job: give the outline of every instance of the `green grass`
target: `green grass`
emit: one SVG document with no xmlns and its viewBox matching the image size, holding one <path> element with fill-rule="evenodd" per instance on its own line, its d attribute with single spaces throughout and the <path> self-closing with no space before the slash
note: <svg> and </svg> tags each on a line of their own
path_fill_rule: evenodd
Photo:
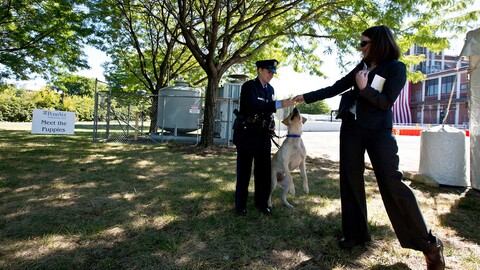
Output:
<svg viewBox="0 0 480 270">
<path fill-rule="evenodd" d="M 374 241 L 366 248 L 359 247 L 349 251 L 338 249 L 337 240 L 341 235 L 338 164 L 324 159 L 308 159 L 310 195 L 302 194 L 298 171 L 294 173 L 297 195 L 288 199 L 296 207 L 290 210 L 281 203 L 279 189 L 273 196 L 274 216 L 266 217 L 254 210 L 252 192 L 249 198 L 249 213 L 244 217 L 237 216 L 234 211 L 235 169 L 235 149 L 220 147 L 204 150 L 189 145 L 171 144 L 138 144 L 92 143 L 91 130 L 78 126 L 74 136 L 31 135 L 27 129 L 3 128 L 0 123 L 0 269 L 426 269 L 422 253 L 401 248 L 396 238 L 386 214 L 372 173 L 367 171 L 367 189 L 370 225 Z M 428 224 L 445 241 L 445 252 L 448 269 L 480 269 L 480 218 L 480 195 L 478 191 L 449 188 L 437 188 L 411 183 Z"/>
</svg>

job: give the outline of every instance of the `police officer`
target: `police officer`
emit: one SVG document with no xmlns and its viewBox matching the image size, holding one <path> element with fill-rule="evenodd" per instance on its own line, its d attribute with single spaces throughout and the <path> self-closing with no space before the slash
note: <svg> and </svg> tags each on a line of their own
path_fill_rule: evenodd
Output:
<svg viewBox="0 0 480 270">
<path fill-rule="evenodd" d="M 235 204 L 237 213 L 244 216 L 247 212 L 246 206 L 247 202 L 249 181 L 251 175 L 252 161 L 254 165 L 254 199 L 256 208 L 262 213 L 266 215 L 271 215 L 271 209 L 267 206 L 271 183 L 271 140 L 270 136 L 271 132 L 274 128 L 274 123 L 272 115 L 278 108 L 283 108 L 293 106 L 294 102 L 290 100 L 273 101 L 274 91 L 273 87 L 269 83 L 276 72 L 276 68 L 278 64 L 277 60 L 274 59 L 270 60 L 256 61 L 257 73 L 257 77 L 244 83 L 242 86 L 240 96 L 240 111 L 237 115 L 234 131 L 233 140 L 237 150 L 237 174 L 235 200 Z"/>
</svg>

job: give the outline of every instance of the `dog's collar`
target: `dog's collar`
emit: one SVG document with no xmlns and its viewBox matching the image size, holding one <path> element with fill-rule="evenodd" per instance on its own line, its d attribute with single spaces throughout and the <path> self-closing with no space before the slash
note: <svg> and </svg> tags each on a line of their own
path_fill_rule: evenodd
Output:
<svg viewBox="0 0 480 270">
<path fill-rule="evenodd" d="M 288 134 L 287 133 L 286 137 L 291 138 L 300 138 L 301 136 L 302 135 Z"/>
</svg>

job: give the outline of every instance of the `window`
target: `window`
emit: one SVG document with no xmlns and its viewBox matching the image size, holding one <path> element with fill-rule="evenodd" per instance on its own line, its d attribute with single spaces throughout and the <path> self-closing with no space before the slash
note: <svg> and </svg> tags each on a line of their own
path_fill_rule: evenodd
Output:
<svg viewBox="0 0 480 270">
<path fill-rule="evenodd" d="M 450 94 L 452 90 L 453 85 L 456 90 L 456 85 L 454 86 L 455 78 L 457 76 L 453 75 L 451 76 L 447 76 L 442 78 L 441 91 L 442 94 Z"/>
<path fill-rule="evenodd" d="M 438 90 L 439 86 L 438 85 L 438 78 L 434 78 L 436 79 L 431 79 L 426 81 L 425 89 L 426 95 L 427 96 L 433 96 L 438 95 Z"/>
<path fill-rule="evenodd" d="M 415 45 L 414 52 L 415 55 L 422 54 L 426 54 L 426 47 L 422 47 L 417 45 Z"/>
<path fill-rule="evenodd" d="M 417 71 L 421 71 L 422 73 L 426 73 L 424 69 L 425 63 L 426 62 L 422 62 L 420 63 L 414 67 L 414 70 Z"/>
</svg>

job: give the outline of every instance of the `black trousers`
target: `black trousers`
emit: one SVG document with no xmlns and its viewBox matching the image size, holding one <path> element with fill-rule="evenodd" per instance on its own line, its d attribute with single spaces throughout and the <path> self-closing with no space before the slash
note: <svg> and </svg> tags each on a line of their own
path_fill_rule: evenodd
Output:
<svg viewBox="0 0 480 270">
<path fill-rule="evenodd" d="M 255 206 L 259 208 L 266 208 L 268 205 L 268 199 L 270 194 L 271 180 L 271 149 L 268 147 L 259 147 L 255 148 L 247 147 L 237 147 L 237 175 L 236 184 L 235 203 L 237 209 L 246 209 L 248 193 L 248 189 L 252 168 L 252 161 L 254 166 L 254 196 Z"/>
<path fill-rule="evenodd" d="M 368 225 L 367 207 L 364 180 L 364 155 L 366 150 L 371 161 L 383 202 L 392 225 L 402 247 L 427 252 L 431 251 L 433 247 L 428 243 L 429 232 L 413 191 L 402 180 L 402 174 L 399 170 L 398 146 L 395 138 L 391 130 L 373 130 L 361 128 L 354 119 L 350 118 L 343 120 L 340 133 L 340 185 L 342 212 L 342 228 L 345 237 L 359 241 L 368 241 L 372 239 Z"/>
</svg>

